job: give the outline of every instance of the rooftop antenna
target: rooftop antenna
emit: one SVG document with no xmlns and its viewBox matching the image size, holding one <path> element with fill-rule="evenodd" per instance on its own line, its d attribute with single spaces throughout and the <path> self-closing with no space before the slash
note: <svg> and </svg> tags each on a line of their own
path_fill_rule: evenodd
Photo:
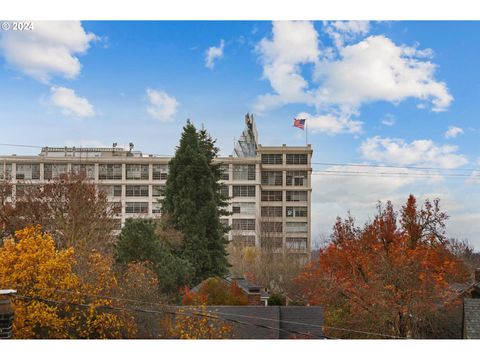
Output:
<svg viewBox="0 0 480 360">
<path fill-rule="evenodd" d="M 134 145 L 131 141 L 129 144 L 129 152 L 131 153 L 134 147 Z"/>
</svg>

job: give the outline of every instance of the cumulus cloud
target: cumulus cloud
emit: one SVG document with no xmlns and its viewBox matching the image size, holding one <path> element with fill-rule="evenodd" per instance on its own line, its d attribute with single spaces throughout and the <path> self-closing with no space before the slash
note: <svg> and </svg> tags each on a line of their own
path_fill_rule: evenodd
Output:
<svg viewBox="0 0 480 360">
<path fill-rule="evenodd" d="M 463 133 L 464 132 L 462 128 L 454 126 L 450 126 L 447 131 L 446 131 L 444 136 L 448 139 L 450 138 L 454 138 Z"/>
<path fill-rule="evenodd" d="M 324 22 L 324 30 L 331 38 L 337 48 L 343 47 L 345 43 L 354 39 L 358 36 L 369 34 L 368 33 L 370 29 L 370 25 L 368 21 L 335 21 L 331 22 Z"/>
<path fill-rule="evenodd" d="M 405 165 L 433 166 L 448 169 L 457 168 L 466 164 L 468 161 L 465 156 L 457 153 L 458 147 L 453 145 L 437 145 L 431 140 L 416 140 L 409 143 L 401 139 L 384 138 L 377 136 L 364 140 L 360 147 L 360 151 L 364 159 L 372 161 L 394 164 Z"/>
<path fill-rule="evenodd" d="M 431 102 L 433 111 L 443 111 L 447 109 L 453 99 L 444 82 L 439 82 L 434 79 L 435 65 L 429 61 L 422 60 L 424 53 L 412 47 L 398 46 L 384 36 L 370 36 L 359 43 L 341 48 L 339 60 L 321 62 L 316 68 L 316 78 L 322 84 L 317 91 L 318 104 L 337 104 L 355 109 L 359 108 L 362 104 L 377 101 L 387 101 L 393 103 L 399 103 L 409 98 L 414 98 Z"/>
<path fill-rule="evenodd" d="M 149 103 L 147 110 L 148 114 L 153 118 L 160 121 L 165 122 L 173 121 L 173 116 L 176 112 L 179 104 L 175 97 L 169 95 L 164 91 L 152 89 L 148 88 L 146 92 Z"/>
<path fill-rule="evenodd" d="M 265 111 L 275 107 L 290 103 L 308 103 L 313 104 L 314 99 L 312 95 L 308 93 L 308 83 L 301 74 L 301 64 L 316 63 L 320 54 L 318 46 L 318 34 L 311 22 L 303 21 L 281 21 L 277 22 L 273 22 L 272 34 L 272 39 L 263 38 L 256 47 L 256 51 L 260 54 L 261 60 L 263 64 L 263 77 L 269 81 L 274 93 L 261 96 L 256 103 L 256 109 L 260 111 Z"/>
<path fill-rule="evenodd" d="M 206 51 L 205 60 L 205 66 L 210 69 L 213 69 L 215 65 L 215 61 L 222 58 L 224 49 L 225 43 L 223 39 L 222 38 L 218 47 L 213 47 L 215 46 L 209 47 L 210 48 Z"/>
<path fill-rule="evenodd" d="M 351 120 L 350 118 L 340 115 L 329 114 L 321 115 L 313 115 L 303 112 L 298 114 L 296 118 L 303 118 L 307 119 L 307 125 L 308 129 L 315 133 L 315 132 L 319 132 L 324 133 L 331 135 L 342 133 L 357 133 L 361 132 L 362 126 L 362 121 Z"/>
<path fill-rule="evenodd" d="M 95 115 L 94 108 L 85 97 L 76 96 L 75 90 L 63 87 L 54 86 L 50 88 L 50 104 L 60 109 L 62 113 L 67 116 L 73 116 L 83 118 L 87 117 L 91 117 Z"/>
<path fill-rule="evenodd" d="M 72 79 L 78 76 L 81 70 L 81 64 L 77 56 L 85 53 L 89 47 L 91 42 L 99 38 L 94 34 L 86 32 L 79 21 L 35 21 L 34 26 L 34 31 L 1 31 L 0 49 L 8 65 L 44 83 L 48 83 L 53 75 L 68 79 Z"/>
<path fill-rule="evenodd" d="M 412 46 L 398 45 L 383 35 L 370 36 L 356 43 L 343 47 L 343 42 L 368 33 L 369 27 L 367 22 L 335 22 L 326 24 L 326 29 L 342 35 L 342 42 L 336 49 L 319 47 L 319 34 L 311 22 L 301 21 L 287 22 L 273 22 L 272 38 L 263 38 L 258 44 L 255 50 L 259 53 L 263 69 L 263 78 L 269 81 L 273 92 L 260 95 L 254 105 L 256 111 L 263 112 L 288 104 L 302 104 L 315 107 L 318 116 L 334 116 L 351 120 L 360 114 L 361 106 L 369 102 L 386 101 L 397 105 L 410 97 L 421 101 L 422 107 L 429 103 L 433 112 L 445 111 L 454 99 L 444 82 L 436 80 L 435 75 L 436 65 L 430 61 L 433 54 L 432 49 L 419 49 L 417 43 Z M 310 72 L 304 70 L 310 65 L 312 76 L 308 77 Z"/>
</svg>

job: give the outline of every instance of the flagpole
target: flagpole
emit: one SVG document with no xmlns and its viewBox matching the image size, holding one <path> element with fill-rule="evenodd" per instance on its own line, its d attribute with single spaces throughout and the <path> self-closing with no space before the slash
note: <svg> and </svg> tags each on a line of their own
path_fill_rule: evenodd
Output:
<svg viewBox="0 0 480 360">
<path fill-rule="evenodd" d="M 308 127 L 307 120 L 305 120 L 305 134 L 306 146 L 308 146 Z"/>
</svg>

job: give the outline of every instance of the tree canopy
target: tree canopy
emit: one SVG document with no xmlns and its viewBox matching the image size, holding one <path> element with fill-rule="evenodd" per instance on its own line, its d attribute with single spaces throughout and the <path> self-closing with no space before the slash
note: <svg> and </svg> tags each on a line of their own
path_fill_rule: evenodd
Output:
<svg viewBox="0 0 480 360">
<path fill-rule="evenodd" d="M 220 195 L 219 187 L 220 173 L 219 165 L 213 163 L 213 159 L 217 156 L 218 150 L 213 139 L 203 130 L 199 132 L 189 120 L 184 127 L 182 135 L 174 156 L 169 163 L 169 173 L 166 183 L 162 208 L 169 220 L 169 224 L 184 235 L 183 243 L 179 251 L 180 256 L 192 264 L 194 271 L 192 283 L 196 284 L 211 276 L 221 276 L 226 274 L 228 265 L 225 248 L 228 242 L 225 238 L 226 228 L 220 223 L 220 217 L 224 212 L 225 198 Z"/>
<path fill-rule="evenodd" d="M 452 283 L 465 281 L 468 275 L 462 262 L 450 251 L 445 234 L 445 220 L 449 217 L 440 210 L 438 199 L 433 202 L 426 200 L 420 210 L 417 206 L 415 197 L 411 195 L 401 210 L 399 219 L 390 202 L 384 207 L 379 203 L 377 215 L 362 228 L 356 227 L 354 219 L 350 216 L 344 220 L 338 218 L 334 227 L 330 243 L 320 251 L 319 258 L 310 264 L 296 279 L 304 298 L 311 304 L 320 304 L 325 306 L 326 314 L 325 319 L 326 325 L 400 337 L 424 338 L 432 336 L 441 322 L 442 315 L 459 300 L 451 288 Z M 338 333 L 331 330 L 335 337 L 364 337 L 369 335 L 343 331 Z"/>
</svg>

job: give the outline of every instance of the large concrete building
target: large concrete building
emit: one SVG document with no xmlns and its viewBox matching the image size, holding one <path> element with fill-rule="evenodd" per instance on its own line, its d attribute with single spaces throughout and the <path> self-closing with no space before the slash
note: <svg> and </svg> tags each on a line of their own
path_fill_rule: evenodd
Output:
<svg viewBox="0 0 480 360">
<path fill-rule="evenodd" d="M 298 255 L 301 260 L 309 257 L 311 245 L 311 146 L 263 146 L 257 143 L 258 136 L 253 117 L 247 114 L 245 118 L 245 129 L 236 144 L 232 155 L 216 159 L 224 166 L 222 191 L 230 197 L 230 210 L 232 215 L 222 220 L 232 228 L 229 234 L 229 240 L 242 245 L 263 247 L 267 246 L 281 252 L 287 250 Z M 107 192 L 110 201 L 118 210 L 116 226 L 119 230 L 128 217 L 143 217 L 156 218 L 161 215 L 160 192 L 167 179 L 169 157 L 145 155 L 140 152 L 113 147 L 106 148 L 44 147 L 38 156 L 0 156 L 0 180 L 8 178 L 13 182 L 12 200 L 23 192 L 26 186 L 42 184 L 65 173 L 83 171 L 95 183 Z"/>
</svg>

